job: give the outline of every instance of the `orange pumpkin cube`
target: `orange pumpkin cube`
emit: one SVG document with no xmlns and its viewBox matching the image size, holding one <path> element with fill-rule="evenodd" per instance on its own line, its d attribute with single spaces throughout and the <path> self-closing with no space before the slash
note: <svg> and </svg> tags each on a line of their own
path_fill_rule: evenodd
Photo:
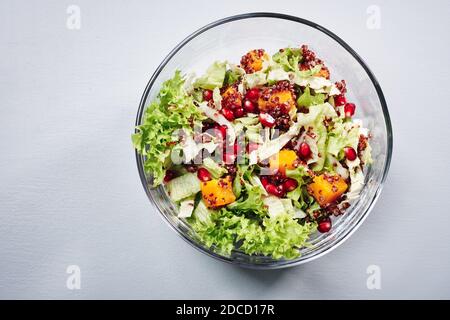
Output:
<svg viewBox="0 0 450 320">
<path fill-rule="evenodd" d="M 283 149 L 277 154 L 273 156 L 269 159 L 269 165 L 271 170 L 273 171 L 277 170 L 283 175 L 285 175 L 286 169 L 294 169 L 295 167 L 295 163 L 297 159 L 297 155 L 295 151 L 286 149 Z"/>
<path fill-rule="evenodd" d="M 267 99 L 264 90 L 258 100 L 258 107 L 262 112 L 266 112 L 278 106 L 283 106 L 289 111 L 296 106 L 295 98 L 290 90 L 280 90 L 282 91 L 270 92 Z"/>
<path fill-rule="evenodd" d="M 242 104 L 242 94 L 238 91 L 236 86 L 229 86 L 223 91 L 222 96 L 222 106 L 223 108 L 234 109 L 234 107 L 240 107 Z"/>
<path fill-rule="evenodd" d="M 347 190 L 348 186 L 344 179 L 339 175 L 331 175 L 326 173 L 321 175 L 314 177 L 313 182 L 308 185 L 308 192 L 315 198 L 319 205 L 323 207 L 335 201 Z"/>
<path fill-rule="evenodd" d="M 322 77 L 326 79 L 330 79 L 330 74 L 328 68 L 323 68 L 317 73 L 313 75 L 317 77 Z"/>
<path fill-rule="evenodd" d="M 241 58 L 241 63 L 240 61 L 241 66 L 246 72 L 247 73 L 253 73 L 262 70 L 263 65 L 263 61 L 268 59 L 267 55 L 263 49 L 259 49 L 255 50 L 251 50 Z"/>
<path fill-rule="evenodd" d="M 214 179 L 205 182 L 201 182 L 201 191 L 204 202 L 208 208 L 215 208 L 226 205 L 235 201 L 236 198 L 233 192 L 232 187 L 232 180 L 230 176 L 219 179 Z"/>
</svg>

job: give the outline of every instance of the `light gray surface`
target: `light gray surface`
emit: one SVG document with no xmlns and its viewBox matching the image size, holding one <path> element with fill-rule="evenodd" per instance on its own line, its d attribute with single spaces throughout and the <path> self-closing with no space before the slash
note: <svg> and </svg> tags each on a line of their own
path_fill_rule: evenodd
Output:
<svg viewBox="0 0 450 320">
<path fill-rule="evenodd" d="M 0 298 L 296 298 L 450 298 L 449 167 L 449 116 L 448 93 L 450 48 L 448 38 L 450 5 L 448 1 L 423 2 L 377 1 L 381 13 L 381 30 L 371 30 L 366 27 L 367 8 L 373 1 L 314 1 L 199 1 L 194 5 L 187 1 L 165 1 L 152 4 L 148 1 L 2 1 L 0 8 Z M 245 270 L 212 260 L 184 243 L 162 220 L 146 198 L 137 173 L 130 137 L 140 96 L 150 76 L 164 56 L 189 33 L 205 24 L 226 16 L 250 11 L 275 11 L 299 16 L 321 24 L 339 35 L 365 59 L 381 84 L 388 103 L 394 130 L 394 153 L 390 173 L 379 201 L 361 228 L 343 245 L 323 258 L 299 267 L 268 272 Z M 66 29 L 67 8 L 71 3 L 81 7 L 81 30 Z M 81 290 L 66 289 L 67 265 L 78 265 L 81 269 Z M 368 290 L 366 268 L 373 263 L 381 268 L 381 290 Z"/>
</svg>

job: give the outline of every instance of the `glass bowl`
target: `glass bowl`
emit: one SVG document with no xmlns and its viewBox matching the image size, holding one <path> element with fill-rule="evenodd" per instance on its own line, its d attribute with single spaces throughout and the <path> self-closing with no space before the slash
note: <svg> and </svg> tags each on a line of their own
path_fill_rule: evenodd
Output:
<svg viewBox="0 0 450 320">
<path fill-rule="evenodd" d="M 191 245 L 202 252 L 216 259 L 245 267 L 263 269 L 272 269 L 298 265 L 320 257 L 338 246 L 354 232 L 367 216 L 380 194 L 390 164 L 392 149 L 392 130 L 386 102 L 381 89 L 375 77 L 361 58 L 341 38 L 319 25 L 297 17 L 273 13 L 250 13 L 230 17 L 214 22 L 194 32 L 174 48 L 162 62 L 149 81 L 141 99 L 136 121 L 136 125 L 140 125 L 144 110 L 156 96 L 163 81 L 172 77 L 175 70 L 179 69 L 184 73 L 195 72 L 200 75 L 212 61 L 223 60 L 238 62 L 243 54 L 251 49 L 262 48 L 273 54 L 280 48 L 308 44 L 329 67 L 333 81 L 345 79 L 348 87 L 347 98 L 358 106 L 355 118 L 362 119 L 373 135 L 371 142 L 374 163 L 366 169 L 366 181 L 360 197 L 342 216 L 334 219 L 332 229 L 329 233 L 312 235 L 310 247 L 301 249 L 301 256 L 293 260 L 278 260 L 262 256 L 250 256 L 238 251 L 227 257 L 214 252 L 197 241 L 195 234 L 187 223 L 177 217 L 176 209 L 169 199 L 163 187 L 152 188 L 152 177 L 145 173 L 143 167 L 143 158 L 136 153 L 137 165 L 143 185 L 148 197 L 171 227 L 185 240 Z"/>
</svg>

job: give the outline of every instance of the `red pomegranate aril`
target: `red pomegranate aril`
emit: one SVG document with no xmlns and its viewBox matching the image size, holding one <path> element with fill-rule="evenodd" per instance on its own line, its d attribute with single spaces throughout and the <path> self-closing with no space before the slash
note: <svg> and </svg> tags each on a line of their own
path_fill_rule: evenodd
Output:
<svg viewBox="0 0 450 320">
<path fill-rule="evenodd" d="M 311 152 L 310 146 L 305 142 L 302 142 L 300 145 L 299 151 L 300 155 L 304 158 L 306 158 L 310 156 Z"/>
<path fill-rule="evenodd" d="M 355 104 L 351 103 L 346 103 L 344 107 L 344 112 L 346 117 L 349 118 L 353 116 L 355 112 L 356 107 Z"/>
<path fill-rule="evenodd" d="M 223 108 L 222 111 L 222 113 L 227 120 L 232 121 L 235 119 L 233 111 L 229 109 Z"/>
<path fill-rule="evenodd" d="M 224 139 L 226 138 L 227 134 L 227 126 L 225 125 L 218 125 L 217 127 L 220 131 Z"/>
<path fill-rule="evenodd" d="M 249 144 L 248 142 L 247 149 L 248 153 L 252 153 L 254 151 L 258 149 L 259 145 L 256 143 L 250 142 Z"/>
<path fill-rule="evenodd" d="M 208 101 L 212 99 L 213 95 L 213 91 L 209 90 L 204 90 L 203 93 L 203 99 L 206 101 Z"/>
<path fill-rule="evenodd" d="M 265 188 L 268 193 L 278 197 L 282 197 L 283 196 L 283 192 L 276 186 L 274 184 L 268 183 L 265 187 Z"/>
<path fill-rule="evenodd" d="M 247 99 L 251 101 L 256 102 L 258 99 L 260 94 L 258 89 L 256 88 L 254 88 L 247 91 L 246 96 Z"/>
<path fill-rule="evenodd" d="M 256 109 L 256 108 L 255 104 L 251 101 L 249 100 L 245 100 L 244 103 L 244 108 L 246 112 L 251 113 L 255 113 Z"/>
<path fill-rule="evenodd" d="M 319 232 L 324 233 L 330 232 L 332 225 L 331 219 L 327 217 L 319 221 L 318 226 L 317 228 Z"/>
<path fill-rule="evenodd" d="M 234 104 L 228 104 L 226 108 L 228 108 L 233 111 L 237 108 L 241 106 L 240 105 Z"/>
<path fill-rule="evenodd" d="M 200 181 L 205 182 L 211 180 L 211 175 L 209 171 L 207 169 L 203 168 L 199 168 L 197 172 L 197 176 Z"/>
<path fill-rule="evenodd" d="M 171 180 L 176 176 L 175 172 L 171 170 L 167 170 L 163 180 L 164 180 L 165 183 L 167 183 Z"/>
<path fill-rule="evenodd" d="M 283 184 L 284 189 L 287 193 L 288 192 L 295 190 L 298 186 L 298 182 L 294 179 L 292 179 L 288 178 Z"/>
<path fill-rule="evenodd" d="M 263 126 L 268 127 L 273 127 L 275 124 L 275 120 L 270 114 L 266 113 L 261 113 L 259 116 L 260 121 Z"/>
<path fill-rule="evenodd" d="M 341 94 L 342 95 L 338 95 L 334 97 L 334 100 L 335 106 L 342 106 L 346 104 L 346 100 L 345 96 Z"/>
<path fill-rule="evenodd" d="M 284 195 L 286 191 L 284 184 L 281 184 L 277 186 L 277 191 L 278 189 L 279 195 L 280 197 L 284 196 Z"/>
<path fill-rule="evenodd" d="M 239 107 L 235 109 L 234 112 L 234 116 L 235 118 L 239 118 L 243 116 L 244 116 L 245 112 L 243 108 L 241 107 Z"/>
<path fill-rule="evenodd" d="M 344 149 L 344 153 L 347 160 L 352 161 L 353 161 L 357 158 L 357 154 L 354 148 L 350 147 L 345 147 Z"/>
<path fill-rule="evenodd" d="M 262 176 L 261 175 L 260 180 L 264 188 L 266 189 L 266 187 L 269 183 L 269 180 L 267 176 Z"/>
</svg>

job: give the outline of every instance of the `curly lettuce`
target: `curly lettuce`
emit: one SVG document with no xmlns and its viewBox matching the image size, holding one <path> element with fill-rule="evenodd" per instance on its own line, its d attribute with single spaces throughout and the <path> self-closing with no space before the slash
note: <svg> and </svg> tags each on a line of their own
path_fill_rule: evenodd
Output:
<svg viewBox="0 0 450 320">
<path fill-rule="evenodd" d="M 202 112 L 194 105 L 192 96 L 189 96 L 184 89 L 184 84 L 185 80 L 177 69 L 174 77 L 164 82 L 161 89 L 156 98 L 149 106 L 146 110 L 142 120 L 142 124 L 136 128 L 136 133 L 132 135 L 132 142 L 138 153 L 144 155 L 144 169 L 147 173 L 151 173 L 153 177 L 153 186 L 161 185 L 166 169 L 170 164 L 170 152 L 177 139 L 173 133 L 177 130 L 183 129 L 187 132 L 191 132 L 193 123 L 204 119 Z"/>
<path fill-rule="evenodd" d="M 215 212 L 210 210 L 208 219 L 201 220 L 195 217 L 195 212 L 193 218 L 189 218 L 190 223 L 197 235 L 204 244 L 217 252 L 229 255 L 233 249 L 241 250 L 250 255 L 255 254 L 261 254 L 273 257 L 275 259 L 285 258 L 286 259 L 293 259 L 301 255 L 299 249 L 307 245 L 309 235 L 316 230 L 316 224 L 312 223 L 299 224 L 292 214 L 282 213 L 273 218 L 269 217 L 263 218 L 261 223 L 254 219 L 250 219 L 243 215 L 236 215 L 227 209 L 223 208 Z"/>
<path fill-rule="evenodd" d="M 285 258 L 286 259 L 293 259 L 300 256 L 299 248 L 306 246 L 310 234 L 315 230 L 316 226 L 314 223 L 306 223 L 303 225 L 299 224 L 293 216 L 286 213 L 284 213 L 272 218 L 264 218 L 262 225 L 251 224 L 245 229 L 240 229 L 241 232 L 238 235 L 238 240 L 244 240 L 240 248 L 249 254 L 261 253 L 265 255 L 269 255 L 275 259 Z"/>
<path fill-rule="evenodd" d="M 235 179 L 233 187 L 238 198 L 236 201 L 227 206 L 228 209 L 239 215 L 242 214 L 250 214 L 262 217 L 266 215 L 267 211 L 266 207 L 264 205 L 262 197 L 265 191 L 255 180 L 252 174 L 254 168 L 251 166 L 242 165 L 238 167 L 237 175 Z"/>
</svg>

